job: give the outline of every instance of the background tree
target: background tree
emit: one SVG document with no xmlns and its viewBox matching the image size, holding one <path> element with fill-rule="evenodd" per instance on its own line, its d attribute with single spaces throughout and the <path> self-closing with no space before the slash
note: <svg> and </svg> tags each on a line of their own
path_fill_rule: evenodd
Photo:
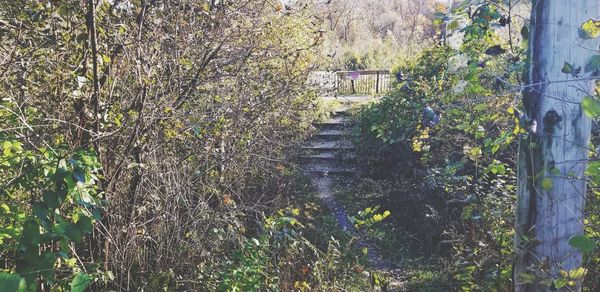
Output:
<svg viewBox="0 0 600 292">
<path fill-rule="evenodd" d="M 316 7 L 319 18 L 323 20 L 326 31 L 323 54 L 327 61 L 325 65 L 326 69 L 388 69 L 400 58 L 409 56 L 434 43 L 434 37 L 437 32 L 432 22 L 435 18 L 435 13 L 444 10 L 443 5 L 434 0 L 420 1 L 405 1 L 401 0 L 387 1 L 355 1 L 334 0 L 319 2 Z"/>
</svg>

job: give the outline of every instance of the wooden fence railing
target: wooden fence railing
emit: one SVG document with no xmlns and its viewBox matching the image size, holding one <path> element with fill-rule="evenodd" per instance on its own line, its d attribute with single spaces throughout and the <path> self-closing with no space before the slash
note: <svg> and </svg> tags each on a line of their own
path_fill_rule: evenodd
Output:
<svg viewBox="0 0 600 292">
<path fill-rule="evenodd" d="M 391 88 L 393 80 L 389 70 L 363 70 L 361 71 L 341 71 L 335 72 L 335 86 L 337 93 L 341 95 L 348 94 L 365 94 L 369 95 L 374 94 L 381 94 L 386 92 Z"/>
</svg>

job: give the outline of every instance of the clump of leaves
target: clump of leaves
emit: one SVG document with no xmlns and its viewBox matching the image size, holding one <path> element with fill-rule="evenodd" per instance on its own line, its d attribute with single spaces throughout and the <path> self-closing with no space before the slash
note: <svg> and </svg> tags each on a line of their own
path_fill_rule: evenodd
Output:
<svg viewBox="0 0 600 292">
<path fill-rule="evenodd" d="M 7 186 L 2 193 L 0 208 L 0 249 L 12 255 L 8 262 L 11 270 L 3 272 L 0 277 L 0 286 L 12 287 L 9 292 L 17 282 L 19 291 L 35 290 L 41 283 L 55 287 L 70 287 L 72 291 L 84 291 L 90 283 L 98 269 L 97 263 L 87 263 L 82 261 L 75 248 L 81 243 L 84 237 L 91 234 L 96 221 L 101 220 L 101 197 L 98 191 L 100 164 L 95 154 L 86 150 L 78 150 L 71 154 L 64 151 L 39 149 L 35 152 L 23 149 L 21 143 L 16 140 L 6 140 L 1 143 L 2 151 L 0 158 L 0 174 L 6 175 L 15 169 L 15 165 L 22 167 L 22 174 L 7 182 Z"/>
<path fill-rule="evenodd" d="M 383 212 L 378 213 L 380 206 L 375 206 L 373 207 L 368 207 L 363 210 L 359 211 L 356 215 L 349 217 L 350 221 L 357 230 L 364 232 L 372 236 L 377 236 L 382 233 L 376 227 L 377 224 L 390 216 L 391 212 L 387 210 Z"/>
</svg>

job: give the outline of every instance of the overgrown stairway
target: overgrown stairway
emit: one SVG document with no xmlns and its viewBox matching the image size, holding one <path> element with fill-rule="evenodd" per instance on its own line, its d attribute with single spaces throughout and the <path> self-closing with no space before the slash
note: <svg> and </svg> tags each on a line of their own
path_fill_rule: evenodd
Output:
<svg viewBox="0 0 600 292">
<path fill-rule="evenodd" d="M 313 175 L 324 176 L 351 176 L 356 174 L 355 169 L 351 165 L 356 156 L 354 151 L 354 147 L 349 139 L 349 131 L 352 124 L 346 109 L 333 112 L 331 118 L 326 121 L 314 124 L 318 131 L 312 138 L 303 148 L 304 154 L 301 158 L 305 170 Z"/>
<path fill-rule="evenodd" d="M 300 158 L 303 169 L 311 176 L 319 196 L 331 211 L 342 229 L 358 236 L 358 232 L 353 226 L 346 211 L 334 198 L 332 190 L 337 183 L 351 184 L 355 178 L 359 178 L 359 172 L 355 165 L 356 156 L 355 149 L 350 139 L 350 133 L 353 122 L 348 112 L 352 102 L 347 102 L 338 109 L 332 112 L 328 120 L 314 124 L 318 131 L 303 147 L 303 153 Z M 382 258 L 376 248 L 364 241 L 359 239 L 358 248 L 367 248 L 367 255 L 373 268 L 388 274 L 393 270 L 389 262 Z"/>
</svg>

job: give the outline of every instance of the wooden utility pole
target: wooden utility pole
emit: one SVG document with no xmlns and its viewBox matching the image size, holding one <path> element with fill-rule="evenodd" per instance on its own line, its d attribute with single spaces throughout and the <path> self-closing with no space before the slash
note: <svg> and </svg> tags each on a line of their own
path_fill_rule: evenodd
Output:
<svg viewBox="0 0 600 292">
<path fill-rule="evenodd" d="M 596 0 L 538 0 L 533 2 L 529 41 L 530 62 L 528 86 L 524 91 L 523 103 L 526 114 L 537 126 L 522 137 L 519 149 L 517 214 L 515 241 L 516 262 L 513 271 L 516 291 L 581 291 L 581 279 L 575 280 L 575 286 L 566 286 L 559 289 L 553 289 L 561 275 L 560 271 L 569 271 L 582 266 L 582 254 L 567 243 L 570 237 L 583 234 L 583 227 L 586 187 L 584 174 L 587 164 L 591 125 L 590 119 L 583 113 L 581 105 L 583 98 L 593 92 L 594 82 L 584 78 L 590 75 L 582 70 L 580 74 L 561 72 L 565 62 L 573 65 L 576 71 L 578 67 L 585 68 L 592 56 L 599 52 L 589 48 L 598 48 L 598 41 L 580 39 L 579 29 L 583 23 L 600 15 L 600 2 Z"/>
</svg>

